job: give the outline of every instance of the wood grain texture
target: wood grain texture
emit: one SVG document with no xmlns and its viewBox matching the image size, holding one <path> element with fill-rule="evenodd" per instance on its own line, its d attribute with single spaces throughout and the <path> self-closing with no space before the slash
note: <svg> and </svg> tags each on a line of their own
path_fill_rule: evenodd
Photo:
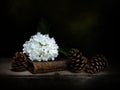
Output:
<svg viewBox="0 0 120 90">
<path fill-rule="evenodd" d="M 62 71 L 67 69 L 67 61 L 69 60 L 56 60 L 58 61 L 54 61 L 40 62 L 35 61 L 37 62 L 29 62 L 28 65 L 28 69 L 30 72 L 35 74 L 36 73 L 45 73 L 49 72 Z"/>
</svg>

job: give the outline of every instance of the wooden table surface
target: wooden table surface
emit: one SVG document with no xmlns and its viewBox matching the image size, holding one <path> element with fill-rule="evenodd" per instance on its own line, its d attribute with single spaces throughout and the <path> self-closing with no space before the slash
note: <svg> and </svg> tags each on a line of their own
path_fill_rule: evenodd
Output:
<svg viewBox="0 0 120 90">
<path fill-rule="evenodd" d="M 120 78 L 119 76 L 115 74 L 110 71 L 106 71 L 97 73 L 96 74 L 80 73 L 73 73 L 69 71 L 59 71 L 46 73 L 32 74 L 32 73 L 28 71 L 18 72 L 11 71 L 11 58 L 0 58 L 0 77 L 1 87 L 8 86 L 10 87 L 8 88 L 46 88 L 57 89 L 61 88 L 78 89 L 86 89 L 103 88 L 117 88 L 119 83 Z M 9 87 L 5 87 L 7 88 Z"/>
</svg>

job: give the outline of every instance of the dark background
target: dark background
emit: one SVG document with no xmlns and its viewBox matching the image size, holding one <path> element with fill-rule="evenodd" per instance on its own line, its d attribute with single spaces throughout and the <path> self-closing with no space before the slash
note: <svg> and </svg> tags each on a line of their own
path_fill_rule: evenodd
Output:
<svg viewBox="0 0 120 90">
<path fill-rule="evenodd" d="M 29 39 L 31 35 L 36 34 L 37 30 L 37 26 L 39 21 L 41 18 L 45 18 L 47 21 L 47 23 L 51 25 L 50 31 L 49 32 L 50 36 L 55 38 L 56 42 L 61 46 L 68 49 L 72 47 L 80 49 L 84 54 L 86 57 L 90 57 L 97 53 L 105 55 L 108 60 L 110 68 L 112 74 L 104 76 L 101 75 L 101 78 L 96 77 L 94 80 L 89 80 L 85 83 L 83 79 L 73 77 L 73 78 L 66 77 L 62 77 L 58 75 L 50 77 L 47 76 L 35 78 L 27 78 L 23 76 L 22 78 L 8 77 L 3 78 L 0 75 L 1 87 L 2 88 L 16 87 L 18 89 L 20 86 L 25 87 L 33 88 L 37 87 L 42 88 L 58 88 L 62 87 L 63 88 L 65 87 L 70 89 L 75 88 L 81 88 L 90 90 L 89 88 L 93 89 L 92 90 L 96 87 L 103 89 L 107 88 L 108 89 L 114 88 L 119 88 L 119 84 L 120 80 L 119 73 L 120 63 L 117 52 L 118 48 L 117 47 L 117 42 L 118 42 L 117 38 L 118 22 L 119 22 L 118 18 L 119 8 L 118 0 L 3 0 L 1 13 L 0 26 L 0 57 L 3 58 L 1 57 L 8 58 L 6 57 L 12 58 L 17 51 L 22 51 L 22 46 L 25 41 Z"/>
<path fill-rule="evenodd" d="M 88 57 L 90 57 L 97 53 L 103 54 L 107 57 L 109 62 L 114 66 L 119 65 L 119 59 L 117 59 L 117 46 L 116 48 L 117 36 L 116 32 L 117 30 L 118 6 L 118 2 L 114 0 L 94 0 L 90 1 L 84 0 L 4 0 L 3 5 L 3 11 L 1 18 L 0 39 L 1 43 L 0 50 L 0 57 L 12 57 L 16 51 L 22 51 L 22 46 L 25 41 L 29 39 L 31 35 L 36 34 L 37 30 L 37 25 L 40 18 L 44 17 L 48 22 L 51 26 L 50 31 L 49 30 L 50 35 L 54 37 L 58 44 L 63 47 L 68 48 L 74 47 L 79 49 Z"/>
</svg>

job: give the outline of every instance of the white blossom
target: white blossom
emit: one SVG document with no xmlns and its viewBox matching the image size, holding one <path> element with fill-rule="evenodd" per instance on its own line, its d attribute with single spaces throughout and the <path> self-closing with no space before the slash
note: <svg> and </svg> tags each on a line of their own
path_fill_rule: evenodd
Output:
<svg viewBox="0 0 120 90">
<path fill-rule="evenodd" d="M 40 32 L 36 32 L 38 33 L 30 37 L 29 41 L 26 41 L 23 45 L 23 53 L 27 53 L 25 54 L 28 55 L 29 59 L 32 61 L 36 60 L 39 61 L 44 60 L 42 61 L 54 60 L 55 60 L 55 59 L 58 55 L 58 49 L 59 47 L 56 43 L 54 38 L 50 38 L 48 34 L 44 35 L 43 36 Z"/>
</svg>

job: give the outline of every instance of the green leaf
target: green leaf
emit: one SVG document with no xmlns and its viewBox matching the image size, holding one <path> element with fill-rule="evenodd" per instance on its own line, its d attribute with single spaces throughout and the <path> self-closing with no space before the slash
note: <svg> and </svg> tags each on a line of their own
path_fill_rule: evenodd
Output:
<svg viewBox="0 0 120 90">
<path fill-rule="evenodd" d="M 69 52 L 66 50 L 62 48 L 59 48 L 58 51 L 63 54 L 63 55 L 68 56 Z"/>
<path fill-rule="evenodd" d="M 43 34 L 49 34 L 49 30 L 50 26 L 48 23 L 48 22 L 45 18 L 41 18 L 38 23 L 37 30 L 37 31 L 42 33 Z"/>
</svg>

